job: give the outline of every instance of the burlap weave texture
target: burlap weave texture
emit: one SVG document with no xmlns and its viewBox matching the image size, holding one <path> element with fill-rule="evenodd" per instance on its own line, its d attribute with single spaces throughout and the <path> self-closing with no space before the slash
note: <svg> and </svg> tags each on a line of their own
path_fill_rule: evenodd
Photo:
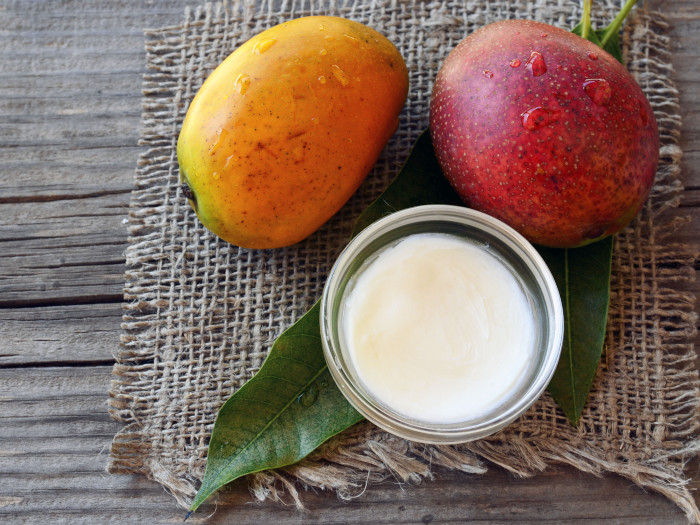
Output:
<svg viewBox="0 0 700 525">
<path fill-rule="evenodd" d="M 147 32 L 147 72 L 143 85 L 142 154 L 136 172 L 129 221 L 123 333 L 110 394 L 110 415 L 126 425 L 113 441 L 108 469 L 113 472 L 141 472 L 163 484 L 186 506 L 204 474 L 208 440 L 219 406 L 259 369 L 274 339 L 315 303 L 335 258 L 348 241 L 354 220 L 396 174 L 419 133 L 426 127 L 432 82 L 443 59 L 464 36 L 483 24 L 506 18 L 529 18 L 568 28 L 579 20 L 578 2 L 558 0 L 516 1 L 299 1 L 274 2 L 241 0 L 228 4 L 208 4 L 186 12 L 182 25 Z M 277 498 L 279 485 L 299 501 L 298 486 L 331 488 L 343 495 L 390 473 L 405 481 L 430 476 L 430 464 L 483 473 L 488 459 L 520 475 L 531 475 L 558 461 L 591 472 L 611 471 L 665 494 L 681 506 L 690 518 L 700 522 L 700 513 L 686 488 L 682 470 L 684 461 L 698 452 L 699 378 L 693 368 L 694 297 L 676 291 L 679 280 L 692 279 L 695 254 L 666 240 L 673 230 L 680 191 L 679 111 L 662 16 L 637 10 L 627 20 L 622 40 L 626 63 L 648 96 L 659 122 L 662 146 L 657 182 L 647 205 L 632 225 L 616 237 L 608 330 L 604 358 L 579 427 L 572 428 L 547 393 L 515 423 L 493 437 L 460 446 L 424 446 L 395 438 L 364 422 L 332 440 L 300 464 L 281 471 L 262 473 L 250 478 L 255 496 Z M 193 95 L 213 68 L 246 39 L 278 22 L 310 14 L 331 14 L 353 19 L 377 29 L 397 45 L 408 64 L 411 88 L 399 129 L 361 189 L 329 223 L 307 240 L 289 248 L 259 251 L 240 249 L 218 239 L 201 226 L 180 190 L 175 149 L 179 127 Z M 612 19 L 620 5 L 612 1 L 596 3 L 597 26 Z"/>
</svg>

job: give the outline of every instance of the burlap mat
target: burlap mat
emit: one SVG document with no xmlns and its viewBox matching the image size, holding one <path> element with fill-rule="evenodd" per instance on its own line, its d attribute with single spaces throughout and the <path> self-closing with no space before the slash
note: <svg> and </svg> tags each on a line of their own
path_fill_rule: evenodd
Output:
<svg viewBox="0 0 700 525">
<path fill-rule="evenodd" d="M 130 211 L 123 330 L 110 396 L 110 415 L 127 425 L 113 440 L 108 471 L 143 473 L 165 486 L 183 506 L 188 504 L 203 476 L 209 436 L 220 404 L 259 369 L 273 340 L 319 298 L 328 270 L 349 238 L 354 219 L 396 174 L 415 139 L 428 123 L 428 106 L 433 80 L 444 57 L 464 36 L 483 24 L 506 18 L 529 18 L 569 28 L 581 18 L 575 2 L 555 0 L 521 1 L 494 0 L 421 2 L 404 0 L 333 1 L 291 0 L 208 5 L 186 11 L 182 25 L 146 32 L 147 66 L 143 89 L 142 155 L 137 167 Z M 393 476 L 402 481 L 429 477 L 431 467 L 440 466 L 476 473 L 486 470 L 487 459 L 521 476 L 533 475 L 554 463 L 566 463 L 593 474 L 611 470 L 671 498 L 695 521 L 700 515 L 682 473 L 684 462 L 700 450 L 698 435 L 698 376 L 694 369 L 694 296 L 675 290 L 680 281 L 692 279 L 695 254 L 667 240 L 676 223 L 667 210 L 676 206 L 681 192 L 678 95 L 673 83 L 666 27 L 662 15 L 635 10 L 627 21 L 622 41 L 627 65 L 649 97 L 659 122 L 662 144 L 657 183 L 648 203 L 636 221 L 616 238 L 609 323 L 604 358 L 579 427 L 572 429 L 547 393 L 520 419 L 494 437 L 459 446 L 425 446 L 397 439 L 364 422 L 331 441 L 299 465 L 250 477 L 256 498 L 280 498 L 281 490 L 299 503 L 298 487 L 331 488 L 344 498 L 356 493 L 368 482 Z M 288 19 L 313 14 L 331 14 L 351 18 L 377 28 L 398 46 L 409 67 L 411 88 L 399 130 L 359 192 L 329 223 L 309 239 L 291 248 L 262 251 L 241 250 L 217 239 L 201 226 L 179 189 L 175 148 L 179 127 L 193 95 L 211 70 L 240 44 L 263 29 Z M 597 26 L 612 19 L 620 6 L 598 0 L 595 11 Z"/>
</svg>

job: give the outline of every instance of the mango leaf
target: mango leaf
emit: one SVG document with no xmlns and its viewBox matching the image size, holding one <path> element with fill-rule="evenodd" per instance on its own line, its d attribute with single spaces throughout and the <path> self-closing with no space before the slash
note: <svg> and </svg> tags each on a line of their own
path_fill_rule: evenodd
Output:
<svg viewBox="0 0 700 525">
<path fill-rule="evenodd" d="M 564 311 L 564 338 L 559 364 L 547 388 L 573 426 L 577 424 L 586 402 L 601 356 L 606 330 L 613 245 L 613 237 L 610 236 L 600 241 L 575 249 L 537 248 L 555 278 L 562 300 Z"/>
<path fill-rule="evenodd" d="M 221 486 L 241 476 L 262 470 L 282 467 L 299 461 L 332 436 L 358 422 L 363 418 L 345 399 L 336 386 L 327 368 L 321 345 L 319 322 L 320 307 L 318 302 L 308 312 L 277 339 L 263 365 L 256 375 L 227 400 L 218 413 L 210 441 L 205 475 L 199 490 L 190 507 L 190 514 L 200 506 L 202 502 Z"/>
<path fill-rule="evenodd" d="M 362 416 L 345 399 L 335 384 L 327 368 L 321 342 L 319 319 L 320 305 L 318 301 L 310 310 L 275 341 L 265 362 L 256 375 L 229 398 L 219 411 L 210 441 L 205 474 L 202 484 L 190 507 L 190 514 L 221 486 L 246 474 L 289 465 L 303 458 L 329 438 L 361 420 Z M 434 155 L 429 133 L 425 131 L 416 143 L 397 177 L 375 202 L 360 216 L 353 231 L 353 235 L 377 219 L 398 210 L 422 204 L 441 203 L 459 204 L 460 200 L 444 177 Z"/>
<path fill-rule="evenodd" d="M 363 419 L 341 395 L 327 369 L 320 340 L 319 314 L 320 306 L 317 302 L 308 313 L 279 337 L 260 371 L 225 403 L 219 411 L 210 442 L 205 477 L 190 509 L 188 516 L 217 489 L 240 476 L 266 469 L 282 467 L 302 459 L 327 439 Z M 572 424 L 576 425 L 584 406 L 601 356 L 606 329 L 613 239 L 609 238 L 577 249 L 538 248 L 553 274 L 564 302 L 565 320 L 565 339 L 559 364 L 548 389 Z M 420 137 L 397 177 L 375 202 L 360 216 L 353 231 L 353 236 L 376 220 L 395 211 L 423 204 L 448 204 L 461 205 L 461 201 L 443 176 L 434 154 L 427 129 Z M 619 40 L 619 30 L 623 21 L 637 0 L 628 0 L 609 27 L 593 31 L 590 21 L 591 0 L 584 0 L 584 18 L 572 31 L 603 48 L 622 62 Z"/>
<path fill-rule="evenodd" d="M 228 400 L 219 411 L 210 441 L 205 475 L 199 490 L 190 507 L 190 514 L 221 486 L 246 474 L 293 464 L 307 455 L 329 438 L 361 420 L 361 416 L 340 393 L 327 368 L 321 345 L 319 319 L 320 304 L 316 303 L 307 313 L 277 339 L 260 371 Z M 565 344 L 560 362 L 549 389 L 573 425 L 577 422 L 589 391 L 601 354 L 606 322 L 612 239 L 607 239 L 582 248 L 566 250 L 547 248 L 538 248 L 550 267 L 565 303 Z M 419 138 L 397 177 L 377 199 L 360 216 L 353 231 L 353 236 L 376 220 L 395 211 L 423 204 L 463 204 L 444 177 L 434 153 L 427 129 Z"/>
<path fill-rule="evenodd" d="M 621 48 L 619 42 L 619 31 L 611 32 L 611 26 L 599 30 L 595 33 L 600 40 L 599 45 L 607 51 L 621 63 L 624 65 Z M 609 35 L 605 45 L 602 44 L 602 39 L 607 35 Z"/>
</svg>

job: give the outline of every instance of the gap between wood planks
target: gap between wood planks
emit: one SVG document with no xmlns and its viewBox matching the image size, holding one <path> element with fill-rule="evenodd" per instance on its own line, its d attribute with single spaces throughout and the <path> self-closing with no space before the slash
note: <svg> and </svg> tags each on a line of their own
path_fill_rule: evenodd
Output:
<svg viewBox="0 0 700 525">
<path fill-rule="evenodd" d="M 102 366 L 113 366 L 117 360 L 114 359 L 103 359 L 105 360 L 87 361 L 51 361 L 41 362 L 0 364 L 0 369 L 51 368 L 86 368 Z M 7 357 L 13 356 L 0 354 L 0 358 Z"/>
<path fill-rule="evenodd" d="M 131 193 L 131 188 L 127 189 L 121 189 L 95 192 L 83 194 L 65 195 L 52 195 L 48 194 L 44 195 L 32 195 L 18 196 L 0 197 L 0 204 L 33 203 L 69 200 L 78 200 L 102 197 L 112 195 L 118 195 Z"/>
</svg>

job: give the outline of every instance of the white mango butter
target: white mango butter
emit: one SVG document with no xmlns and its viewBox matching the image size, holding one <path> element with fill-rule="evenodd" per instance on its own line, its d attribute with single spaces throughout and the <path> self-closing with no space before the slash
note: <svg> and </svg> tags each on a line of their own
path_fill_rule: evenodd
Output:
<svg viewBox="0 0 700 525">
<path fill-rule="evenodd" d="M 447 234 L 428 233 L 411 235 L 384 250 L 362 269 L 346 293 L 341 313 L 341 336 L 361 382 L 375 399 L 406 417 L 432 423 L 454 423 L 481 416 L 500 404 L 524 376 L 534 353 L 535 323 L 531 306 L 513 274 L 488 249 Z"/>
</svg>

